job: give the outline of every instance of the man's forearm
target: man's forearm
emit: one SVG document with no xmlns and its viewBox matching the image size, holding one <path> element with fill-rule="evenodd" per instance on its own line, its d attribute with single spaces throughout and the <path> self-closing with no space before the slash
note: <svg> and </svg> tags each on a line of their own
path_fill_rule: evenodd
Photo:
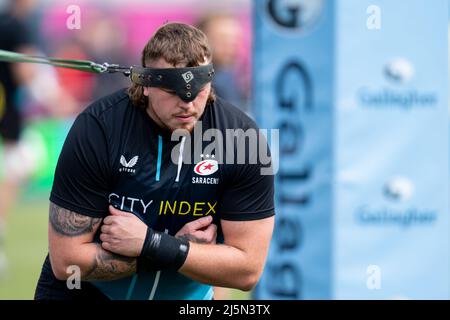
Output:
<svg viewBox="0 0 450 320">
<path fill-rule="evenodd" d="M 114 280 L 129 276 L 136 273 L 136 259 L 117 255 L 103 249 L 100 244 L 86 244 L 90 247 L 86 250 L 92 251 L 90 264 L 87 264 L 82 272 L 82 280 Z"/>
<path fill-rule="evenodd" d="M 225 245 L 205 244 L 191 243 L 189 253 L 186 261 L 179 271 L 179 272 L 188 277 L 200 282 L 216 286 L 235 288 L 247 291 L 252 289 L 260 275 L 261 268 L 251 260 L 245 252 L 237 248 Z"/>
<path fill-rule="evenodd" d="M 69 266 L 76 266 L 80 268 L 82 280 L 113 280 L 125 277 L 136 273 L 136 259 L 122 256 L 105 250 L 101 245 L 93 242 L 94 235 L 101 222 L 101 218 L 93 218 L 88 216 L 84 216 L 50 203 L 49 228 L 49 249 L 51 262 L 54 274 L 58 279 L 63 280 L 67 279 L 71 274 L 66 271 Z"/>
<path fill-rule="evenodd" d="M 253 251 L 247 252 L 230 245 L 218 245 L 214 243 L 206 243 L 192 234 L 185 234 L 175 237 L 180 240 L 174 239 L 170 236 L 155 232 L 148 233 L 142 250 L 145 258 L 144 261 L 148 263 L 152 261 L 162 270 L 168 269 L 177 270 L 184 275 L 196 281 L 216 286 L 230 287 L 245 290 L 250 290 L 253 285 L 252 281 L 258 277 L 259 270 L 263 267 L 256 261 L 258 260 Z M 186 239 L 189 243 L 188 250 L 186 250 Z"/>
<path fill-rule="evenodd" d="M 108 280 L 114 280 L 129 276 L 136 273 L 136 259 L 122 256 L 107 251 L 101 247 L 101 244 L 93 243 L 88 243 L 82 245 L 65 260 L 64 261 L 58 260 L 58 256 L 52 259 L 52 265 L 54 265 L 54 272 L 58 279 L 63 280 L 67 279 L 72 274 L 67 272 L 67 268 L 70 266 L 76 266 L 81 269 L 81 281 Z"/>
<path fill-rule="evenodd" d="M 179 272 L 197 281 L 217 286 L 235 288 L 247 291 L 251 290 L 257 283 L 263 271 L 269 247 L 274 225 L 274 217 L 251 221 L 230 221 L 222 220 L 222 228 L 225 241 L 224 245 L 202 244 L 190 240 L 190 247 L 187 258 L 183 266 L 179 270 Z"/>
</svg>

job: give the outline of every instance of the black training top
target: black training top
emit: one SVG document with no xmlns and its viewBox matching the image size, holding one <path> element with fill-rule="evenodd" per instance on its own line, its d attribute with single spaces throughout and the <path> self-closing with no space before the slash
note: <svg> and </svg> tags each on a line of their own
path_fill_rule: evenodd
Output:
<svg viewBox="0 0 450 320">
<path fill-rule="evenodd" d="M 0 136 L 6 139 L 14 141 L 19 139 L 22 124 L 22 120 L 20 114 L 18 106 L 18 84 L 13 74 L 13 65 L 5 62 L 0 62 Z M 31 45 L 32 42 L 26 26 L 20 21 L 10 15 L 4 13 L 0 13 L 0 50 L 17 51 L 23 47 Z"/>
<path fill-rule="evenodd" d="M 125 90 L 121 90 L 94 103 L 78 116 L 69 133 L 59 159 L 50 200 L 57 205 L 77 213 L 93 217 L 106 217 L 109 203 L 122 210 L 132 212 L 153 229 L 175 235 L 185 224 L 202 216 L 211 215 L 219 226 L 220 219 L 241 221 L 261 219 L 274 215 L 274 175 L 261 175 L 261 168 L 269 167 L 262 157 L 255 157 L 257 153 L 241 133 L 246 132 L 250 136 L 259 137 L 256 124 L 240 110 L 219 98 L 208 104 L 195 130 L 187 136 L 172 141 L 171 134 L 158 127 L 143 109 L 132 104 Z M 164 270 L 156 273 L 135 276 L 109 282 L 93 282 L 104 294 L 113 299 L 211 299 L 212 287 L 194 281 L 178 273 Z M 224 151 L 219 147 L 212 149 L 211 141 L 223 140 Z M 267 147 L 265 138 L 260 145 Z M 236 134 L 238 139 L 228 139 Z M 201 123 L 203 136 L 199 133 Z M 213 139 L 204 139 L 211 134 Z"/>
</svg>

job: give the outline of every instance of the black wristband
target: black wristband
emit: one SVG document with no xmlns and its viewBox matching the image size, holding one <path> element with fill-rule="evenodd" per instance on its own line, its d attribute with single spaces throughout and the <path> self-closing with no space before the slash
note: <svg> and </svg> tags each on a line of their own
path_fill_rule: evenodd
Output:
<svg viewBox="0 0 450 320">
<path fill-rule="evenodd" d="M 137 273 L 148 271 L 154 271 L 168 269 L 177 271 L 184 263 L 187 257 L 189 249 L 189 241 L 176 238 L 165 233 L 156 231 L 148 228 L 142 251 L 137 260 Z"/>
</svg>

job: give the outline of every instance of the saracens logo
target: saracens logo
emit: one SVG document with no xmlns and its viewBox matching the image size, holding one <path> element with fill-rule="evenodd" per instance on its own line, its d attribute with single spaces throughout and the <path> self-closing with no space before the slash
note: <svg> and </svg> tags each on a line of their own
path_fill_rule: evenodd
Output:
<svg viewBox="0 0 450 320">
<path fill-rule="evenodd" d="M 208 160 L 203 160 L 196 164 L 194 168 L 194 172 L 199 175 L 203 176 L 207 176 L 212 174 L 216 172 L 218 169 L 218 163 L 216 160 L 210 159 L 206 159 Z M 206 156 L 209 157 L 209 155 Z"/>
</svg>

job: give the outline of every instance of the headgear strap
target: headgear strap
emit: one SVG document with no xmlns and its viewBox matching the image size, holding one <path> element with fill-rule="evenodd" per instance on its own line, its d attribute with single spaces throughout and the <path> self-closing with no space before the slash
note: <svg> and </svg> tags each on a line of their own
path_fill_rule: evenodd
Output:
<svg viewBox="0 0 450 320">
<path fill-rule="evenodd" d="M 147 87 L 159 87 L 175 91 L 178 96 L 185 102 L 190 102 L 194 100 L 204 85 L 212 81 L 214 73 L 214 69 L 212 64 L 202 66 L 179 68 L 153 68 L 134 66 L 131 69 L 131 81 L 136 84 Z"/>
</svg>

